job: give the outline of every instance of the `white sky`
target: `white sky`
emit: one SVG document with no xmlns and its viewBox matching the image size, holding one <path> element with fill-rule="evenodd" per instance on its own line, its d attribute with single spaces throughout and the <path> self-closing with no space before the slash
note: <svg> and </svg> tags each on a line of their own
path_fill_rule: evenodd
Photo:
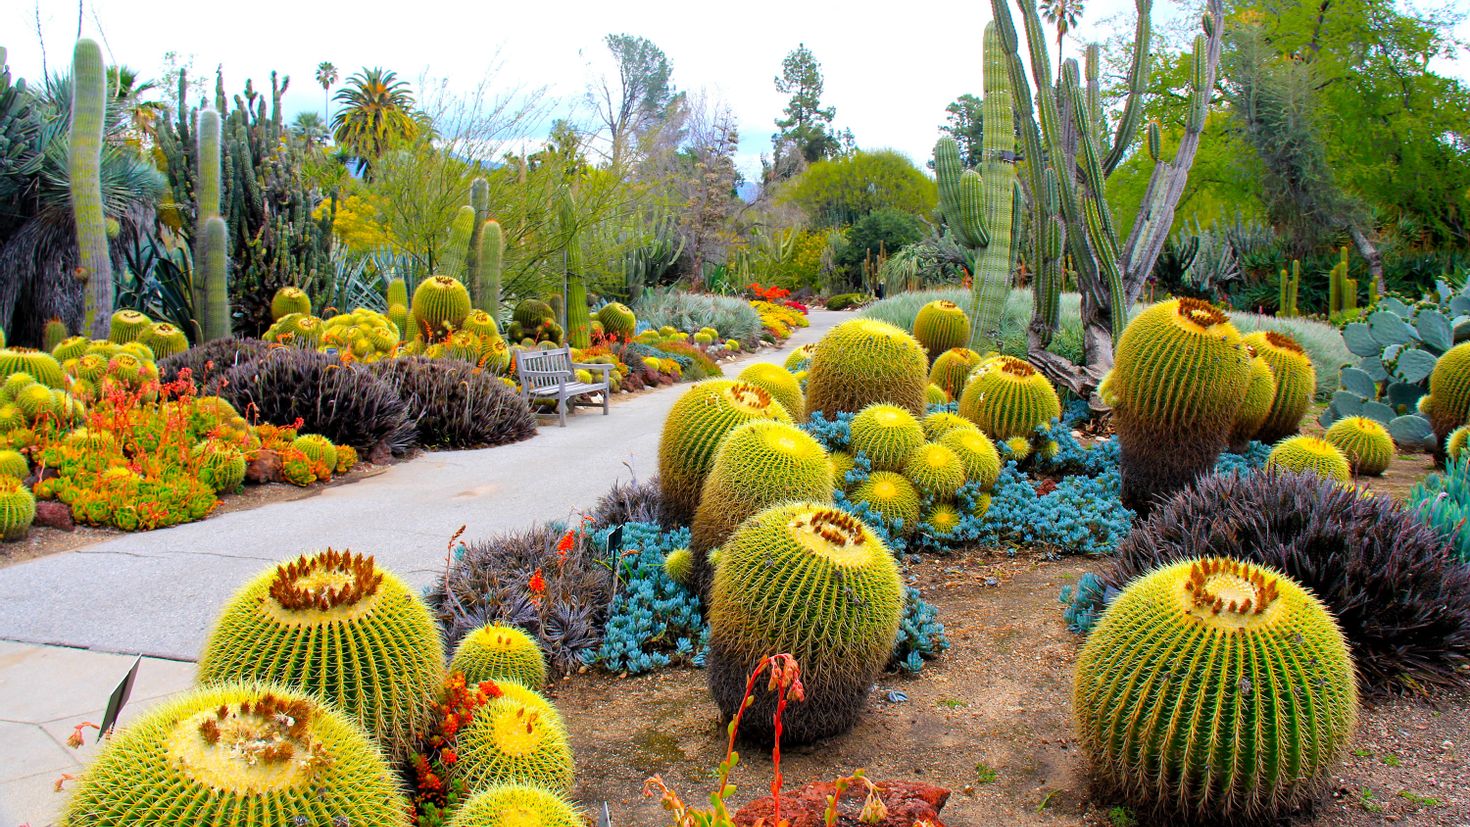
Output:
<svg viewBox="0 0 1470 827">
<path fill-rule="evenodd" d="M 424 73 L 467 88 L 486 76 L 499 54 L 500 76 L 492 79 L 495 86 L 547 87 L 562 114 L 579 105 L 589 77 L 608 64 L 602 37 L 612 31 L 649 37 L 669 56 L 678 88 L 705 92 L 728 103 L 740 123 L 742 171 L 754 175 L 785 101 L 772 84 L 785 54 L 803 40 L 822 64 L 826 84 L 823 102 L 837 108 L 836 126 L 852 128 L 860 148 L 895 148 L 921 163 L 929 156 L 946 104 L 964 92 L 980 93 L 980 40 L 990 10 L 986 0 L 907 0 L 899 6 L 874 3 L 799 3 L 788 0 L 751 0 L 729 5 L 651 0 L 559 0 L 543 3 L 481 3 L 444 0 L 369 0 L 352 4 L 289 0 L 256 0 L 244 5 L 182 6 L 175 0 L 87 0 L 82 33 L 102 40 L 112 59 L 153 77 L 162 71 L 164 52 L 176 50 L 211 80 L 216 63 L 224 66 L 227 92 L 236 93 L 248 76 L 266 90 L 271 68 L 292 76 L 287 112 L 323 108 L 322 91 L 312 78 L 318 61 L 331 60 L 344 78 L 362 66 L 383 66 L 414 82 Z M 50 70 L 65 68 L 77 30 L 77 4 L 61 0 L 6 0 L 0 4 L 0 26 L 13 74 L 38 79 L 43 58 L 36 31 L 38 14 Z M 1102 32 L 1092 23 L 1123 12 L 1132 21 L 1133 0 L 1089 0 L 1081 39 L 1099 38 Z M 1437 68 L 1470 78 L 1470 58 Z M 1178 10 L 1178 3 L 1156 0 L 1155 19 Z M 1470 23 L 1456 33 L 1470 41 Z"/>
</svg>

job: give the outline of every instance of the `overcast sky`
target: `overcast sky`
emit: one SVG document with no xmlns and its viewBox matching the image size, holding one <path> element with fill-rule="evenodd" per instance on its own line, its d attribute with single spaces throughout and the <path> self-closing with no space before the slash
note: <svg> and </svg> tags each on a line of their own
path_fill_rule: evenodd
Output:
<svg viewBox="0 0 1470 827">
<path fill-rule="evenodd" d="M 323 94 L 312 78 L 319 61 L 332 60 L 344 78 L 362 66 L 384 66 L 413 81 L 425 73 L 468 89 L 500 65 L 490 81 L 500 88 L 546 88 L 561 114 L 579 104 L 589 79 L 610 66 L 602 39 L 608 32 L 626 32 L 650 38 L 669 55 L 677 87 L 725 100 L 737 117 L 741 134 L 741 168 L 755 174 L 785 100 L 772 85 L 784 55 L 804 41 L 822 64 L 826 82 L 824 102 L 837 108 L 836 126 L 850 128 L 862 148 L 892 147 L 921 163 L 929 155 L 947 104 L 963 92 L 980 93 L 980 43 L 990 4 L 981 0 L 907 0 L 899 5 L 872 3 L 795 3 L 788 0 L 754 0 L 725 4 L 649 0 L 468 3 L 432 0 L 327 3 L 310 0 L 256 0 L 244 5 L 182 6 L 173 0 L 87 0 L 82 33 L 102 40 L 109 57 L 153 77 L 162 71 L 164 52 L 175 51 L 204 74 L 223 64 L 228 92 L 238 92 L 247 76 L 266 89 L 271 68 L 291 76 L 288 111 L 322 110 Z M 49 69 L 66 68 L 77 29 L 77 4 L 56 0 L 6 0 L 0 4 L 0 26 L 13 74 L 38 78 L 42 63 L 40 28 Z M 1131 27 L 1133 0 L 1089 0 L 1081 40 L 1102 36 L 1101 21 L 1120 16 Z M 1177 12 L 1178 3 L 1158 0 L 1155 19 Z M 1470 75 L 1470 59 L 1445 68 L 1464 78 Z M 1457 33 L 1470 40 L 1470 24 Z"/>
</svg>

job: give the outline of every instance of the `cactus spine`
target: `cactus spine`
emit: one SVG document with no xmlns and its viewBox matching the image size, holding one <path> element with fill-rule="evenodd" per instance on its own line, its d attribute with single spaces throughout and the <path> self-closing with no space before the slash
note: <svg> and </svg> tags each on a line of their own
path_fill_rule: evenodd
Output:
<svg viewBox="0 0 1470 827">
<path fill-rule="evenodd" d="M 106 88 L 104 63 L 99 45 L 91 39 L 82 39 L 75 44 L 72 81 L 73 90 L 68 160 L 70 190 L 79 254 L 77 276 L 84 283 L 85 299 L 84 327 L 93 338 L 106 338 L 112 309 L 113 289 L 111 266 L 100 180 L 101 155 L 105 126 Z"/>
<path fill-rule="evenodd" d="M 942 211 L 958 242 L 966 248 L 974 281 L 969 316 L 975 323 L 968 343 L 981 352 L 992 348 L 998 339 L 1005 299 L 1010 286 L 1013 229 L 1017 199 L 1015 139 L 1013 129 L 993 128 L 984 131 L 980 171 L 964 169 L 957 144 L 952 137 L 942 138 L 935 147 L 935 166 Z M 999 125 L 1012 121 L 1010 85 L 1003 50 L 994 24 L 987 24 L 983 41 L 984 73 L 984 122 Z"/>
<path fill-rule="evenodd" d="M 475 209 L 468 204 L 460 207 L 449 227 L 449 236 L 446 249 L 439 268 L 439 272 L 460 279 L 465 277 L 465 266 L 471 238 L 474 232 L 476 221 Z"/>
<path fill-rule="evenodd" d="M 587 302 L 583 255 L 573 201 L 569 195 L 561 204 L 561 229 L 565 236 L 565 270 L 566 288 L 564 310 L 564 318 L 568 345 L 574 348 L 586 348 L 590 346 L 590 317 Z"/>
</svg>

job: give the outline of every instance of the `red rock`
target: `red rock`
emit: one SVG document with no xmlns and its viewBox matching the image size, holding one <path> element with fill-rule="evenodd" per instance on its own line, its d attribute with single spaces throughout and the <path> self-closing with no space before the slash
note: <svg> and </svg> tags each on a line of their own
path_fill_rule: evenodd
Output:
<svg viewBox="0 0 1470 827">
<path fill-rule="evenodd" d="M 70 508 L 65 504 L 55 501 L 38 501 L 36 505 L 36 512 L 33 524 L 35 526 L 52 528 L 67 532 L 73 531 L 75 527 Z"/>
<path fill-rule="evenodd" d="M 267 449 L 262 449 L 257 452 L 256 459 L 249 463 L 246 470 L 246 482 L 253 484 L 263 484 L 280 481 L 282 477 L 282 461 L 280 456 L 277 452 Z"/>
<path fill-rule="evenodd" d="M 386 442 L 379 442 L 369 453 L 367 460 L 370 464 L 377 465 L 386 465 L 392 462 L 392 450 Z"/>
<path fill-rule="evenodd" d="M 944 827 L 938 816 L 950 796 L 950 790 L 918 782 L 893 781 L 889 782 L 876 782 L 880 796 L 888 812 L 887 817 L 875 825 L 862 825 L 858 820 L 867 795 L 862 784 L 850 785 L 839 803 L 837 825 L 841 827 L 913 827 L 917 824 Z M 781 817 L 793 827 L 823 827 L 828 797 L 834 793 L 836 785 L 831 782 L 814 782 L 793 793 L 783 793 L 781 797 Z M 773 799 L 769 795 L 744 806 L 733 816 L 736 827 L 754 827 L 761 818 L 772 824 L 774 815 Z"/>
</svg>

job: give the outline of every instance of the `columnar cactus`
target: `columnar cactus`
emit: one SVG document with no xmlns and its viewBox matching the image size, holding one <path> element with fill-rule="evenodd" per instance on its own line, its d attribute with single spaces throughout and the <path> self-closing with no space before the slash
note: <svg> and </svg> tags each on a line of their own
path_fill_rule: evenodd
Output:
<svg viewBox="0 0 1470 827">
<path fill-rule="evenodd" d="M 100 46 L 92 39 L 81 39 L 76 43 L 73 56 L 71 116 L 68 149 L 68 172 L 71 200 L 79 253 L 77 277 L 84 282 L 85 300 L 85 327 L 93 338 L 105 338 L 112 310 L 113 290 L 111 263 L 100 177 L 102 144 L 105 132 L 106 108 L 106 84 L 104 64 Z"/>
<path fill-rule="evenodd" d="M 489 184 L 485 178 L 481 177 L 472 181 L 470 189 L 470 205 L 474 212 L 474 219 L 467 249 L 466 270 L 466 285 L 475 303 L 483 308 L 483 247 L 484 226 L 489 217 Z"/>
<path fill-rule="evenodd" d="M 459 208 L 451 222 L 446 246 L 438 271 L 457 279 L 461 279 L 467 277 L 466 262 L 470 244 L 476 225 L 476 214 L 473 206 L 465 205 Z"/>
<path fill-rule="evenodd" d="M 208 270 L 208 257 L 212 251 L 205 244 L 207 220 L 221 215 L 222 173 L 221 122 L 219 113 L 211 108 L 200 109 L 197 116 L 196 143 L 197 180 L 195 185 L 196 223 L 194 238 L 194 264 L 196 273 L 191 285 L 191 296 L 196 340 L 204 337 L 204 310 L 208 301 L 205 275 Z"/>
<path fill-rule="evenodd" d="M 782 743 L 805 743 L 851 729 L 863 709 L 872 684 L 890 656 L 904 606 L 903 584 L 892 554 L 865 524 L 843 511 L 824 505 L 795 503 L 774 507 L 746 521 L 721 548 L 710 599 L 710 647 L 707 661 L 709 685 L 723 716 L 728 719 L 740 708 L 748 676 L 761 658 L 774 653 L 791 653 L 801 666 L 806 700 L 785 708 Z M 771 739 L 775 697 L 758 682 L 752 703 L 743 716 L 741 734 L 754 739 Z"/>
<path fill-rule="evenodd" d="M 85 770 L 66 805 L 62 820 L 63 827 L 134 827 L 138 825 L 229 824 L 239 827 L 279 827 L 297 824 L 350 824 L 354 827 L 391 827 L 401 824 L 409 805 L 398 790 L 397 777 L 379 750 L 353 721 L 318 699 L 286 688 L 254 683 L 233 683 L 196 689 L 153 708 L 108 740 L 97 759 Z"/>
<path fill-rule="evenodd" d="M 1144 515 L 1156 499 L 1179 490 L 1211 469 L 1226 443 L 1251 379 L 1250 362 L 1239 333 L 1222 310 L 1207 302 L 1186 297 L 1158 303 L 1144 310 L 1130 323 L 1118 343 L 1116 364 L 1105 385 L 1114 407 L 1114 423 L 1122 450 L 1122 492 L 1125 505 Z"/>
<path fill-rule="evenodd" d="M 479 260 L 481 271 L 480 291 L 476 296 L 476 300 L 480 307 L 493 315 L 499 322 L 504 252 L 504 235 L 500 224 L 492 219 L 484 222 L 481 229 Z"/>
<path fill-rule="evenodd" d="M 1290 274 L 1284 266 L 1280 272 L 1278 304 L 1277 317 L 1299 317 L 1298 299 L 1300 283 L 1300 260 L 1292 260 Z"/>
<path fill-rule="evenodd" d="M 1347 642 L 1330 613 L 1315 596 L 1277 571 L 1247 562 L 1209 557 L 1167 565 L 1134 581 L 1111 603 L 1084 646 L 1077 661 L 1073 705 L 1081 741 L 1098 782 L 1159 824 L 1192 821 L 1239 823 L 1273 819 L 1317 794 L 1351 738 L 1358 714 L 1356 679 Z"/>
<path fill-rule="evenodd" d="M 228 338 L 232 335 L 227 276 L 229 267 L 227 225 L 223 217 L 215 216 L 205 221 L 204 232 L 201 242 L 206 254 L 203 274 L 204 290 L 203 324 L 202 329 L 204 339 L 209 340 Z"/>
<path fill-rule="evenodd" d="M 432 715 L 443 680 L 444 649 L 430 613 L 415 591 L 390 573 L 376 567 L 371 557 L 329 549 L 270 569 L 241 589 L 225 607 L 207 641 L 197 668 L 201 684 L 250 679 L 277 682 L 319 695 L 360 722 L 390 753 L 403 754 Z"/>
</svg>

